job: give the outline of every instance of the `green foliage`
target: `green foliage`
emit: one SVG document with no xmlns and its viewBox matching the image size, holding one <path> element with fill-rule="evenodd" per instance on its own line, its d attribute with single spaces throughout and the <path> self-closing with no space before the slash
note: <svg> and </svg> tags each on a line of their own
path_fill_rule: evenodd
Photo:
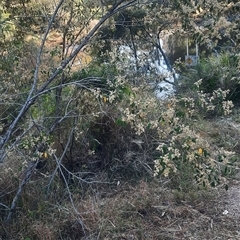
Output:
<svg viewBox="0 0 240 240">
<path fill-rule="evenodd" d="M 157 177 L 163 179 L 170 178 L 177 183 L 176 188 L 183 192 L 192 185 L 206 188 L 218 185 L 224 176 L 228 176 L 236 158 L 235 152 L 229 151 L 235 147 L 219 146 L 201 133 L 196 125 L 201 123 L 200 115 L 210 112 L 215 116 L 221 114 L 226 115 L 231 113 L 232 104 L 231 99 L 236 100 L 239 96 L 239 58 L 237 54 L 221 54 L 220 56 L 203 59 L 197 67 L 182 74 L 184 80 L 182 86 L 189 91 L 164 100 L 156 98 L 149 85 L 152 79 L 137 73 L 129 68 L 130 60 L 128 55 L 121 58 L 116 46 L 124 44 L 125 40 L 132 45 L 136 53 L 137 47 L 150 50 L 155 45 L 161 31 L 176 28 L 181 32 L 183 28 L 191 35 L 198 34 L 191 29 L 192 15 L 196 9 L 200 11 L 200 6 L 190 6 L 188 1 L 175 1 L 171 4 L 162 4 L 157 2 L 148 6 L 135 2 L 134 8 L 124 9 L 124 3 L 128 4 L 132 1 L 123 1 L 115 18 L 103 19 L 109 26 L 101 30 L 102 37 L 96 34 L 87 35 L 91 28 L 90 21 L 96 16 L 101 18 L 109 8 L 108 4 L 114 7 L 113 1 L 101 5 L 101 1 L 67 1 L 61 6 L 51 29 L 54 39 L 47 39 L 44 43 L 40 59 L 36 57 L 41 41 L 28 41 L 27 35 L 33 32 L 35 39 L 42 38 L 40 34 L 52 12 L 52 5 L 48 7 L 49 0 L 40 4 L 30 1 L 9 1 L 6 7 L 10 15 L 6 16 L 0 11 L 0 21 L 9 18 L 14 22 L 14 34 L 11 38 L 1 37 L 0 82 L 1 105 L 0 110 L 0 130 L 5 138 L 10 133 L 5 145 L 0 142 L 6 152 L 7 163 L 1 170 L 3 206 L 11 206 L 15 191 L 23 181 L 29 184 L 22 193 L 16 213 L 27 227 L 30 221 L 35 223 L 40 219 L 41 223 L 30 225 L 19 239 L 29 236 L 33 238 L 58 239 L 59 235 L 67 238 L 75 228 L 77 234 L 84 235 L 81 225 L 74 223 L 75 218 L 79 219 L 80 213 L 85 213 L 84 218 L 88 218 L 89 206 L 82 210 L 82 199 L 89 194 L 89 187 L 99 183 L 112 183 L 116 189 L 123 180 L 133 181 L 140 178 Z M 81 56 L 91 51 L 94 60 L 86 66 L 82 62 Z M 128 211 L 136 211 L 142 216 L 145 211 L 132 205 L 126 209 L 125 217 L 131 217 Z M 53 209 L 53 215 L 48 218 L 54 220 L 52 228 L 45 225 L 44 217 L 50 213 L 49 209 Z M 36 168 L 31 173 L 31 182 L 26 177 L 26 170 L 33 163 L 38 163 Z M 80 48 L 82 51 L 75 55 L 75 51 L 81 44 L 91 49 Z M 0 218 L 5 219 L 8 211 L 4 210 Z M 8 128 L 16 118 L 18 122 L 12 128 Z M 95 212 L 90 222 L 98 219 Z M 163 76 L 153 75 L 160 81 Z M 99 38 L 104 41 L 102 46 L 98 41 Z M 105 15 L 112 17 L 114 11 Z M 95 231 L 101 235 L 102 228 Z M 209 12 L 214 12 L 210 5 Z M 118 39 L 117 43 L 110 38 Z M 65 67 L 65 63 L 69 63 L 69 67 Z M 10 29 L 4 28 L 5 33 Z M 53 230 L 56 225 L 59 229 Z"/>
<path fill-rule="evenodd" d="M 115 23 L 115 38 L 122 38 L 122 39 L 128 35 L 129 35 L 129 32 L 126 32 L 126 30 L 131 28 L 133 34 L 137 34 L 140 30 L 144 28 L 144 18 L 146 15 L 146 11 L 143 9 L 139 8 L 135 8 L 133 9 L 127 9 L 122 11 L 114 17 Z"/>
<path fill-rule="evenodd" d="M 200 79 L 204 80 L 203 81 L 202 86 L 202 90 L 206 92 L 212 92 L 217 89 L 220 88 L 224 90 L 228 90 L 228 88 L 231 92 L 230 95 L 234 93 L 236 90 L 238 84 L 237 80 L 238 81 L 237 77 L 239 73 L 238 71 L 238 67 L 239 61 L 238 57 L 230 54 L 224 53 L 226 54 L 222 54 L 219 56 L 210 58 L 202 61 L 197 68 L 197 73 Z"/>
<path fill-rule="evenodd" d="M 4 7 L 0 5 L 0 31 L 1 35 L 0 39 L 0 43 L 2 43 L 11 39 L 14 34 L 15 29 L 15 25 L 14 25 L 13 21 L 11 21 L 10 17 L 10 13 L 8 13 Z"/>
<path fill-rule="evenodd" d="M 72 76 L 71 77 L 74 81 L 74 79 L 78 79 L 91 78 L 97 77 L 95 78 L 101 78 L 106 81 L 107 77 L 108 78 L 110 79 L 115 77 L 117 73 L 116 67 L 114 65 L 106 63 L 100 64 L 92 62 L 89 66 L 83 69 L 82 69 L 78 72 L 74 72 Z"/>
<path fill-rule="evenodd" d="M 198 65 L 194 68 L 190 69 L 186 69 L 185 73 L 182 76 L 183 84 L 183 88 L 187 88 L 194 89 L 194 83 L 200 79 L 202 82 L 200 87 L 200 91 L 211 94 L 215 91 L 219 89 L 226 91 L 229 90 L 226 100 L 231 100 L 237 103 L 240 96 L 239 69 L 239 65 L 240 61 L 238 56 L 230 53 L 222 53 L 222 54 L 204 59 L 202 59 Z"/>
<path fill-rule="evenodd" d="M 41 97 L 39 99 L 33 107 L 32 107 L 30 112 L 32 117 L 35 119 L 38 119 L 43 117 L 43 116 L 47 118 L 48 117 L 53 116 L 56 112 L 55 98 L 55 94 L 52 92 L 47 93 L 49 94 L 45 94 Z"/>
<path fill-rule="evenodd" d="M 109 54 L 112 50 L 111 48 L 114 46 L 113 41 L 120 42 L 125 41 L 130 42 L 137 36 L 143 34 L 145 31 L 145 25 L 144 18 L 146 17 L 147 13 L 145 9 L 137 7 L 126 9 L 119 12 L 118 14 L 114 15 L 113 21 L 109 21 L 108 24 L 104 25 L 100 30 L 97 35 L 95 42 L 92 48 L 92 55 L 98 58 L 99 61 L 109 62 Z"/>
</svg>

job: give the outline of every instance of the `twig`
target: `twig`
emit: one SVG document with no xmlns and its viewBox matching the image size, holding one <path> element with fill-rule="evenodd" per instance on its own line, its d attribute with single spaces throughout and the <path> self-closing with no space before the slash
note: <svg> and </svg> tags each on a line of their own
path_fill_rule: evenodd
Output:
<svg viewBox="0 0 240 240">
<path fill-rule="evenodd" d="M 54 155 L 55 159 L 56 162 L 58 166 L 57 169 L 59 169 L 61 175 L 64 181 L 68 194 L 72 207 L 74 211 L 77 216 L 81 216 L 77 209 L 76 208 L 72 198 L 72 194 L 69 188 L 68 182 L 63 172 L 61 167 L 60 162 L 56 156 L 57 155 Z M 79 218 L 77 219 L 82 228 L 84 234 L 86 237 L 85 227 L 83 221 Z"/>
<path fill-rule="evenodd" d="M 58 159 L 56 155 L 54 153 L 53 155 L 57 163 L 57 166 L 54 171 L 51 177 L 48 185 L 47 191 L 49 194 L 51 183 L 52 185 L 52 181 L 53 181 L 56 174 L 61 167 L 61 163 L 63 159 L 64 158 L 67 151 L 69 144 L 70 146 L 71 141 L 74 131 L 74 127 L 72 127 L 72 129 L 68 138 L 68 141 L 61 156 L 59 160 Z M 74 126 L 76 122 L 76 117 L 75 119 L 75 121 Z"/>
</svg>

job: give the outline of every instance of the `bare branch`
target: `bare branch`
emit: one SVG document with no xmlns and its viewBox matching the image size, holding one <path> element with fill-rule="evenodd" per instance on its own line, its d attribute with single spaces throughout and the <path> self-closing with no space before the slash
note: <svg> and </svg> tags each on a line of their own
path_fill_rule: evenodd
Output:
<svg viewBox="0 0 240 240">
<path fill-rule="evenodd" d="M 23 179 L 14 198 L 13 199 L 11 205 L 10 210 L 6 219 L 5 222 L 8 223 L 11 221 L 13 212 L 15 211 L 19 197 L 20 197 L 24 187 L 27 183 L 34 171 L 38 163 L 38 161 L 34 162 L 30 162 L 30 163 L 26 171 Z"/>
<path fill-rule="evenodd" d="M 49 192 L 52 182 L 58 171 L 60 173 L 63 180 L 65 184 L 68 194 L 71 204 L 76 215 L 79 216 L 81 216 L 77 209 L 76 208 L 74 202 L 72 198 L 72 194 L 69 188 L 69 185 L 64 173 L 63 172 L 61 163 L 63 159 L 64 158 L 69 146 L 70 145 L 74 130 L 74 127 L 73 127 L 70 134 L 69 133 L 68 141 L 60 158 L 59 160 L 55 154 L 53 154 L 55 160 L 57 164 L 57 165 L 51 177 L 50 181 L 48 185 L 48 189 L 47 191 Z M 84 233 L 86 236 L 85 227 L 83 221 L 78 217 L 78 221 L 81 226 Z M 76 123 L 76 119 L 78 118 L 75 118 L 75 121 L 74 126 Z"/>
<path fill-rule="evenodd" d="M 58 159 L 56 155 L 54 153 L 53 155 L 57 163 L 57 166 L 54 171 L 52 175 L 48 185 L 48 189 L 47 192 L 49 192 L 51 185 L 52 181 L 54 180 L 55 176 L 56 175 L 58 170 L 60 167 L 60 165 L 63 159 L 64 158 L 68 148 L 71 142 L 72 137 L 74 132 L 74 126 L 71 130 L 71 131 L 69 135 L 67 143 L 61 156 L 59 160 Z M 75 120 L 76 122 L 76 119 Z"/>
</svg>

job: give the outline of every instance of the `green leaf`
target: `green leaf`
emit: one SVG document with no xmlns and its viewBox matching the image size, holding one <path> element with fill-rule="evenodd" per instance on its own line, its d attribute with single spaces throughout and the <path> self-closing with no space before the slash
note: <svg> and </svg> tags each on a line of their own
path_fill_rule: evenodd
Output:
<svg viewBox="0 0 240 240">
<path fill-rule="evenodd" d="M 204 157 L 206 157 L 210 155 L 205 149 L 203 149 L 203 153 Z"/>
<path fill-rule="evenodd" d="M 130 88 L 126 86 L 125 86 L 121 88 L 122 93 L 123 93 L 128 96 L 130 96 L 132 92 Z"/>
<path fill-rule="evenodd" d="M 116 122 L 117 125 L 122 126 L 127 126 L 127 123 L 126 122 L 121 120 L 122 119 L 117 119 Z"/>
<path fill-rule="evenodd" d="M 162 148 L 164 154 L 166 154 L 168 152 L 168 148 L 165 144 Z"/>
<path fill-rule="evenodd" d="M 215 187 L 215 182 L 213 182 L 215 181 L 211 182 L 211 186 L 214 187 Z"/>
</svg>

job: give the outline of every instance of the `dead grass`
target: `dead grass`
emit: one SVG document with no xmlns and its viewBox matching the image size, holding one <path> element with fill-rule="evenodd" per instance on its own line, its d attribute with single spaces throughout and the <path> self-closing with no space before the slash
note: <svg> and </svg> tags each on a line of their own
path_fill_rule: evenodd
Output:
<svg viewBox="0 0 240 240">
<path fill-rule="evenodd" d="M 150 239 L 227 239 L 238 239 L 239 234 L 238 230 L 239 220 L 227 215 L 223 215 L 225 208 L 226 194 L 223 190 L 215 189 L 208 191 L 199 190 L 194 192 L 196 198 L 185 197 L 185 200 L 180 201 L 176 197 L 176 191 L 166 187 L 168 181 L 142 181 L 135 185 L 129 184 L 125 182 L 117 186 L 108 186 L 94 194 L 89 194 L 83 197 L 79 193 L 73 196 L 76 209 L 80 212 L 81 218 L 85 225 L 86 237 L 67 198 L 62 198 L 59 204 L 52 205 L 47 202 L 51 199 L 46 200 L 35 197 L 26 192 L 22 196 L 22 203 L 26 208 L 18 209 L 16 217 L 10 225 L 1 224 L 2 230 L 0 232 L 2 239 L 42 239 L 46 240 L 63 239 Z M 107 191 L 108 194 L 101 194 L 101 191 Z M 33 190 L 28 188 L 28 191 Z M 187 195 L 191 194 L 186 192 Z"/>
<path fill-rule="evenodd" d="M 124 240 L 147 239 L 151 240 L 190 239 L 198 240 L 209 239 L 240 239 L 239 226 L 240 222 L 239 201 L 240 183 L 238 175 L 227 175 L 229 191 L 225 191 L 223 185 L 210 190 L 199 189 L 193 182 L 190 170 L 186 166 L 180 174 L 169 179 L 151 180 L 143 179 L 138 182 L 132 183 L 132 179 L 126 180 L 121 180 L 112 183 L 104 184 L 107 180 L 106 174 L 100 173 L 94 177 L 103 184 L 89 184 L 83 187 L 77 186 L 70 186 L 74 208 L 70 201 L 66 186 L 56 177 L 49 195 L 46 194 L 46 189 L 49 179 L 46 172 L 41 169 L 36 172 L 22 194 L 12 222 L 7 225 L 3 222 L 8 210 L 1 204 L 0 239 L 9 239 L 13 240 L 28 239 L 45 240 L 72 239 L 93 240 L 97 239 L 108 240 L 120 239 Z M 238 149 L 240 133 L 239 123 L 233 120 L 238 117 L 232 114 L 231 119 L 226 118 L 218 119 L 213 121 L 203 120 L 196 127 L 210 143 L 216 145 L 216 148 L 223 146 L 231 150 Z M 21 179 L 21 174 L 14 175 L 21 166 L 18 158 L 13 161 L 8 162 L 1 168 L 0 203 L 9 206 Z M 236 166 L 239 166 L 239 154 L 236 150 Z M 84 232 L 79 220 L 84 222 Z M 13 171 L 4 172 L 11 167 Z"/>
<path fill-rule="evenodd" d="M 219 209 L 213 208 L 215 203 L 214 194 L 219 194 L 215 191 L 207 193 L 200 191 L 197 194 L 199 198 L 192 202 L 183 201 L 177 204 L 174 193 L 170 188 L 164 188 L 162 183 L 156 182 L 141 182 L 136 186 L 128 186 L 128 189 L 123 189 L 122 192 L 113 198 L 109 198 L 104 201 L 102 208 L 102 213 L 103 217 L 100 222 L 101 228 L 99 234 L 99 239 L 188 239 L 197 233 L 201 234 L 198 239 L 202 239 L 203 234 L 208 230 L 210 235 L 214 238 L 216 234 L 213 229 L 212 216 L 219 212 Z M 206 198 L 208 201 L 208 205 L 206 205 Z"/>
<path fill-rule="evenodd" d="M 49 181 L 48 177 L 43 177 L 43 172 L 37 171 L 34 175 L 22 194 L 12 222 L 7 225 L 2 221 L 0 225 L 0 239 L 24 240 L 29 239 L 46 240 L 73 239 L 101 239 L 105 240 L 110 239 L 150 239 L 200 239 L 239 239 L 240 235 L 239 231 L 240 215 L 238 208 L 240 185 L 238 178 L 234 179 L 228 175 L 229 192 L 225 191 L 223 186 L 209 190 L 199 190 L 193 182 L 188 168 L 183 169 L 180 175 L 172 177 L 172 179 L 152 180 L 142 180 L 134 184 L 126 180 L 108 184 L 91 184 L 83 188 L 72 186 L 71 190 L 75 211 L 69 199 L 69 195 L 66 188 L 56 180 L 49 195 L 46 194 L 46 187 Z M 197 127 L 211 143 L 219 147 L 223 146 L 233 150 L 238 146 L 240 128 L 236 127 L 237 123 L 224 118 L 213 121 L 202 121 Z M 22 175 L 14 172 L 21 167 L 19 158 L 14 161 L 6 162 L 1 170 L 1 183 L 0 187 L 1 203 L 9 207 Z M 94 178 L 106 183 L 107 176 L 100 174 Z M 7 209 L 1 205 L 1 220 L 6 217 Z M 85 233 L 79 223 L 79 219 L 83 220 Z M 239 153 L 237 159 L 237 167 L 239 164 Z M 6 173 L 3 169 L 10 169 Z M 224 215 L 226 209 L 229 213 Z"/>
</svg>

